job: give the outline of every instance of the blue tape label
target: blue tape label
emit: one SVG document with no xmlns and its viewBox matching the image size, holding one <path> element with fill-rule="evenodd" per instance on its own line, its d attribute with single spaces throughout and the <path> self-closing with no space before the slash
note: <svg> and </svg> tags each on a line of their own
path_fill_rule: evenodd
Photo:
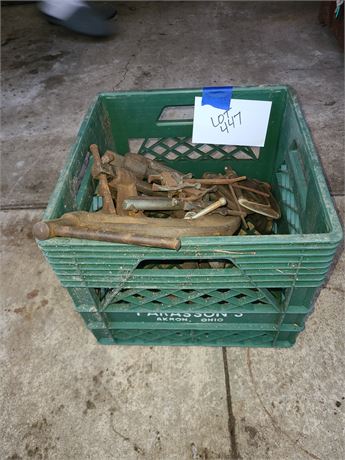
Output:
<svg viewBox="0 0 345 460">
<path fill-rule="evenodd" d="M 232 96 L 232 92 L 233 86 L 225 86 L 223 87 L 207 87 L 203 88 L 202 99 L 202 105 L 210 105 L 216 108 L 225 110 L 229 110 Z"/>
</svg>

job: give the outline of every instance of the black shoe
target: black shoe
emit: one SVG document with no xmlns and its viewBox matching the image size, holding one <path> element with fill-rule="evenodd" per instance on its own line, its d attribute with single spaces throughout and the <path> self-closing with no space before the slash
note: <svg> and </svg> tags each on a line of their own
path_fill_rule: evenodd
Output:
<svg viewBox="0 0 345 460">
<path fill-rule="evenodd" d="M 112 35 L 114 31 L 113 25 L 92 8 L 87 6 L 78 7 L 71 16 L 65 19 L 59 19 L 43 13 L 49 22 L 55 24 L 60 25 L 75 32 L 86 35 L 96 37 L 106 37 Z"/>
<path fill-rule="evenodd" d="M 115 7 L 110 3 L 112 2 L 101 2 L 96 1 L 92 2 L 88 2 L 88 5 L 97 12 L 99 16 L 103 17 L 105 19 L 111 19 L 117 16 L 117 11 Z"/>
</svg>

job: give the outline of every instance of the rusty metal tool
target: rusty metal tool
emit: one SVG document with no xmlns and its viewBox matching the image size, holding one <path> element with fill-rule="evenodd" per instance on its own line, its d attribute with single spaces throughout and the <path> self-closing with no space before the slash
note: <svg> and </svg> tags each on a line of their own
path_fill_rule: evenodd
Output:
<svg viewBox="0 0 345 460">
<path fill-rule="evenodd" d="M 169 186 L 161 185 L 154 183 L 152 185 L 152 190 L 155 191 L 160 191 L 171 192 L 178 191 L 186 189 L 195 189 L 199 190 L 201 188 L 201 184 L 197 183 L 191 184 L 182 182 L 181 184 L 173 186 Z"/>
<path fill-rule="evenodd" d="M 228 178 L 221 177 L 196 179 L 194 178 L 187 179 L 186 178 L 185 183 L 191 184 L 212 185 L 223 185 L 234 184 L 238 182 L 242 181 L 246 179 L 246 176 L 238 176 L 240 177 Z"/>
<path fill-rule="evenodd" d="M 234 209 L 241 213 L 246 211 L 244 208 L 239 211 L 239 209 L 233 196 L 231 193 L 229 186 L 222 185 L 221 186 L 217 186 L 217 196 L 223 196 L 225 197 L 227 201 L 227 205 L 229 209 L 234 210 Z"/>
<path fill-rule="evenodd" d="M 248 187 L 236 189 L 236 194 L 239 204 L 244 208 L 252 212 L 258 213 L 273 219 L 280 219 L 281 214 L 279 206 L 270 190 L 270 185 L 255 179 L 245 181 Z"/>
<path fill-rule="evenodd" d="M 137 178 L 136 179 L 136 187 L 138 191 L 138 192 L 142 193 L 146 195 L 153 196 L 162 196 L 166 197 L 166 193 L 164 192 L 156 191 L 152 190 L 152 186 L 146 182 L 143 181 Z"/>
<path fill-rule="evenodd" d="M 272 219 L 279 219 L 281 216 L 280 208 L 273 195 L 270 195 L 268 199 L 269 205 L 261 204 L 254 200 L 247 197 L 238 197 L 238 201 L 241 206 L 251 211 L 268 217 Z"/>
<path fill-rule="evenodd" d="M 188 188 L 199 189 L 201 188 L 201 184 L 196 183 L 192 184 L 187 183 L 186 180 L 191 178 L 190 174 L 186 175 L 182 175 L 177 173 L 166 171 L 161 172 L 163 173 L 157 174 L 152 174 L 148 176 L 148 182 L 151 183 L 155 181 L 161 182 L 160 184 L 154 183 L 152 185 L 152 190 L 156 191 L 160 191 L 173 192 L 180 191 Z"/>
<path fill-rule="evenodd" d="M 117 232 L 102 230 L 96 230 L 88 228 L 69 226 L 47 221 L 48 222 L 40 222 L 35 224 L 33 231 L 35 238 L 43 240 L 55 237 L 66 237 L 101 241 L 126 244 L 131 244 L 136 245 L 162 248 L 178 250 L 182 244 L 178 238 L 161 236 L 144 235 L 127 232 L 129 231 Z"/>
<path fill-rule="evenodd" d="M 96 144 L 92 144 L 91 146 L 90 144 L 90 151 L 93 157 L 93 164 L 91 170 L 92 177 L 98 179 L 101 174 L 105 174 L 107 176 L 112 177 L 114 174 L 111 166 L 106 163 L 103 163 L 103 157 L 100 156 L 99 150 L 97 145 Z"/>
<path fill-rule="evenodd" d="M 50 221 L 45 221 L 35 224 L 33 231 L 35 238 L 40 239 L 47 239 L 56 236 L 72 236 L 72 232 L 61 234 L 61 227 L 68 227 L 68 229 L 85 230 L 92 239 L 98 240 L 98 237 L 103 238 L 102 232 L 110 232 L 114 239 L 118 238 L 122 240 L 117 242 L 127 242 L 121 239 L 124 235 L 132 235 L 136 236 L 178 238 L 184 236 L 208 236 L 231 235 L 235 233 L 238 229 L 240 224 L 240 218 L 237 216 L 230 216 L 224 217 L 219 215 L 215 215 L 186 220 L 177 218 L 157 218 L 122 216 L 111 214 L 107 214 L 100 212 L 90 213 L 83 211 L 78 211 L 64 214 L 61 218 Z"/>
<path fill-rule="evenodd" d="M 147 179 L 149 183 L 151 183 L 155 181 L 161 182 L 162 185 L 171 186 L 175 186 L 179 185 L 186 180 L 192 178 L 192 174 L 191 173 L 185 174 L 179 173 L 175 171 L 164 171 L 158 174 L 150 174 Z"/>
<path fill-rule="evenodd" d="M 182 197 L 185 202 L 193 202 L 198 201 L 205 197 L 205 195 L 209 194 L 216 191 L 218 186 L 214 186 L 207 188 L 198 190 L 192 189 L 186 189 L 183 193 L 183 197 Z"/>
<path fill-rule="evenodd" d="M 239 202 L 235 193 L 232 185 L 230 184 L 228 184 L 228 188 L 229 188 L 231 194 L 236 206 L 238 211 L 240 212 L 241 211 L 241 207 Z M 248 228 L 248 226 L 246 222 L 245 218 L 242 214 L 241 217 L 241 218 L 244 228 Z"/>
<path fill-rule="evenodd" d="M 124 168 L 129 171 L 133 173 L 135 177 L 135 184 L 138 192 L 143 193 L 147 195 L 166 195 L 163 193 L 155 192 L 152 190 L 152 186 L 142 180 L 141 180 L 144 176 L 146 169 L 146 165 L 142 170 L 143 160 L 145 161 L 147 159 L 136 154 L 127 154 L 130 155 L 134 155 L 135 161 L 133 164 L 129 162 L 130 157 L 124 157 L 113 152 L 108 149 L 101 158 L 101 167 L 97 167 L 97 170 L 101 169 L 104 172 L 112 179 L 116 177 L 116 168 Z"/>
<path fill-rule="evenodd" d="M 107 177 L 107 175 L 102 168 L 102 165 L 99 152 L 97 145 L 93 144 L 90 147 L 90 151 L 93 156 L 94 162 L 91 173 L 93 177 L 99 180 L 99 184 L 98 191 L 99 195 L 103 197 L 103 204 L 102 211 L 105 213 L 116 214 L 115 208 L 109 187 Z"/>
<path fill-rule="evenodd" d="M 187 213 L 186 214 L 184 218 L 185 219 L 197 219 L 206 215 L 210 213 L 220 207 L 226 205 L 226 199 L 222 196 L 220 199 L 205 208 L 198 212 L 195 212 L 191 211 Z"/>
<path fill-rule="evenodd" d="M 270 197 L 270 193 L 264 192 L 251 187 L 249 187 L 245 185 L 235 183 L 233 184 L 232 184 L 235 189 L 240 189 L 248 191 L 261 196 L 268 198 Z"/>
<path fill-rule="evenodd" d="M 261 214 L 255 213 L 250 213 L 247 218 L 248 222 L 253 224 L 256 230 L 261 234 L 272 234 L 273 226 L 273 219 L 272 219 Z"/>
<path fill-rule="evenodd" d="M 248 212 L 248 209 L 243 208 L 239 205 L 237 197 L 234 191 L 234 186 L 239 185 L 236 183 L 232 183 L 234 184 L 220 185 L 217 186 L 217 195 L 223 196 L 227 201 L 227 205 L 228 209 L 236 215 L 240 216 L 243 225 L 246 229 L 247 226 L 245 218 Z M 205 173 L 203 177 L 213 179 L 215 179 L 220 176 L 212 173 Z M 226 173 L 231 178 L 235 178 L 237 177 L 233 171 L 228 168 L 225 168 Z M 232 172 L 233 174 L 230 176 Z"/>
<path fill-rule="evenodd" d="M 123 156 L 109 150 L 108 149 L 102 157 L 103 162 L 111 165 L 114 164 L 125 168 L 132 172 L 137 178 L 142 179 L 147 178 L 152 174 L 159 174 L 164 172 L 168 172 L 176 175 L 183 176 L 183 174 L 176 170 L 167 166 L 160 162 L 153 160 L 151 160 L 141 155 L 130 152 Z"/>
<path fill-rule="evenodd" d="M 136 179 L 133 173 L 122 167 L 116 167 L 115 169 L 116 173 L 115 176 L 109 183 L 109 187 L 116 189 L 116 211 L 118 215 L 128 215 L 128 211 L 123 208 L 123 203 L 128 197 L 132 197 L 137 196 Z"/>
<path fill-rule="evenodd" d="M 187 200 L 183 199 L 179 199 L 175 197 L 170 198 L 165 195 L 164 197 L 151 197 L 146 196 L 130 197 L 123 201 L 123 209 L 135 211 L 139 210 L 146 211 L 172 211 L 181 210 L 188 211 L 192 210 L 203 209 L 207 203 L 203 201 Z M 226 215 L 240 215 L 238 214 L 231 214 L 230 212 Z"/>
<path fill-rule="evenodd" d="M 239 212 L 242 212 L 241 207 L 236 194 L 234 190 L 233 184 L 228 184 L 228 188 L 230 192 L 232 199 L 232 201 Z M 227 177 L 232 178 L 236 178 L 237 174 L 229 167 L 225 167 L 225 172 Z M 247 222 L 246 224 L 245 216 L 241 215 L 240 217 L 244 228 L 247 229 L 248 227 Z"/>
<path fill-rule="evenodd" d="M 149 197 L 141 196 L 139 197 L 130 197 L 125 199 L 122 204 L 123 209 L 135 211 L 140 210 L 144 211 L 161 210 L 179 210 L 184 209 L 184 203 L 176 198 L 162 197 Z"/>
<path fill-rule="evenodd" d="M 245 180 L 247 176 L 243 176 L 231 178 L 221 177 L 203 178 L 199 179 L 191 178 L 190 175 L 181 176 L 181 175 L 176 176 L 170 173 L 166 172 L 158 175 L 152 175 L 147 178 L 149 182 L 157 181 L 161 182 L 161 185 L 153 183 L 152 188 L 153 190 L 164 191 L 177 191 L 182 190 L 188 188 L 193 188 L 200 189 L 202 185 L 208 185 L 212 186 L 217 185 L 222 185 L 233 184 Z"/>
<path fill-rule="evenodd" d="M 99 182 L 98 191 L 99 195 L 103 197 L 103 203 L 102 210 L 105 214 L 106 213 L 116 214 L 116 212 L 113 200 L 109 189 L 108 182 L 106 176 L 102 175 L 101 174 L 99 178 Z"/>
<path fill-rule="evenodd" d="M 243 211 L 241 211 L 230 209 L 227 207 L 223 207 L 221 208 L 216 208 L 218 209 L 214 210 L 214 213 L 219 214 L 223 216 L 241 216 L 246 217 L 247 215 L 247 213 Z"/>
<path fill-rule="evenodd" d="M 112 152 L 108 152 L 101 159 L 97 145 L 91 144 L 90 150 L 94 158 L 94 163 L 91 171 L 93 177 L 99 180 L 99 193 L 103 198 L 103 206 L 102 210 L 105 212 L 115 212 L 119 215 L 127 215 L 128 211 L 124 210 L 122 204 L 125 199 L 130 196 L 137 196 L 136 179 L 135 175 L 126 168 L 115 165 L 110 166 L 110 164 L 115 158 Z M 116 212 L 111 194 L 110 189 L 116 190 Z M 108 183 L 108 177 L 110 177 L 110 181 Z"/>
</svg>

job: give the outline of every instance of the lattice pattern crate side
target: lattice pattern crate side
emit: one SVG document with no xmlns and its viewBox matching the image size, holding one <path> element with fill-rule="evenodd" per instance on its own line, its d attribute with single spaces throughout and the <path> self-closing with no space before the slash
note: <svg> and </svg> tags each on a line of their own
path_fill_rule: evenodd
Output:
<svg viewBox="0 0 345 460">
<path fill-rule="evenodd" d="M 291 347 L 295 342 L 299 331 L 284 331 L 280 332 L 278 338 L 275 332 L 271 331 L 251 331 L 247 332 L 231 331 L 200 331 L 191 329 L 182 331 L 161 329 L 163 330 L 138 329 L 124 330 L 116 329 L 112 330 L 112 340 L 104 336 L 104 332 L 100 329 L 95 328 L 92 332 L 100 343 L 110 345 L 114 344 L 123 345 L 157 345 L 180 346 L 201 346 L 256 347 Z"/>
<path fill-rule="evenodd" d="M 169 138 L 156 138 L 134 139 L 129 140 L 130 152 L 141 154 L 149 158 L 161 161 L 164 160 L 174 161 L 191 160 L 230 160 L 234 159 L 251 160 L 255 160 L 259 158 L 260 151 L 260 147 L 218 145 L 198 144 L 192 143 L 191 137 L 173 137 Z"/>
<path fill-rule="evenodd" d="M 287 167 L 284 163 L 276 174 L 278 185 L 279 194 L 281 207 L 282 211 L 282 218 L 279 224 L 278 228 L 283 229 L 284 223 L 287 227 L 290 234 L 302 234 L 302 228 L 300 220 L 299 211 L 296 200 L 294 192 L 289 176 Z"/>
<path fill-rule="evenodd" d="M 207 312 L 238 313 L 272 313 L 302 306 L 305 312 L 311 308 L 320 289 L 310 288 L 295 288 L 291 289 L 279 288 L 268 289 L 264 288 L 238 289 L 225 288 L 217 289 L 202 289 L 197 287 L 193 289 L 150 289 L 138 288 L 134 289 L 122 288 L 113 290 L 100 288 L 96 289 L 78 288 L 68 288 L 69 293 L 75 305 L 86 307 L 92 312 L 150 312 L 154 311 L 163 312 L 177 312 L 200 313 Z M 111 293 L 110 301 L 105 302 Z"/>
<path fill-rule="evenodd" d="M 132 289 L 124 288 L 120 286 L 120 288 L 110 289 L 105 289 L 69 288 L 68 290 L 73 300 L 76 305 L 87 305 L 98 310 L 106 311 L 111 307 L 121 308 L 125 310 L 144 311 L 150 311 L 158 308 L 162 311 L 196 311 L 200 312 L 213 310 L 218 311 L 247 310 L 253 307 L 261 308 L 268 305 L 273 307 L 276 311 L 280 311 L 282 305 L 284 304 L 286 296 L 286 289 L 275 289 L 255 288 L 247 289 L 243 288 L 239 289 L 222 288 L 218 289 L 202 289 L 197 286 L 193 289 L 158 289 L 160 288 L 148 289 L 140 288 Z M 109 300 L 109 293 L 111 296 Z"/>
<path fill-rule="evenodd" d="M 76 308 L 90 329 L 103 329 L 107 329 L 111 336 L 112 330 L 120 327 L 125 324 L 140 323 L 142 328 L 170 325 L 195 327 L 200 326 L 205 328 L 225 326 L 242 328 L 242 330 L 265 327 L 275 330 L 277 336 L 284 327 L 303 328 L 312 306 L 292 304 L 291 299 L 302 301 L 312 299 L 312 290 L 308 289 L 266 289 L 247 289 L 237 290 L 229 289 L 209 290 L 205 289 L 201 290 L 141 290 L 123 289 L 118 292 L 109 305 L 102 306 L 102 300 L 107 297 L 104 289 L 95 290 L 98 300 L 97 304 L 91 305 L 76 304 Z M 304 292 L 294 293 L 295 290 Z"/>
<path fill-rule="evenodd" d="M 121 289 L 120 291 L 111 302 L 111 306 L 121 307 L 130 311 L 140 309 L 143 311 L 150 311 L 158 309 L 160 311 L 209 311 L 212 307 L 218 311 L 240 310 L 256 306 L 272 305 L 278 312 L 284 295 L 283 290 L 279 289 L 274 290 L 258 289 L 199 289 Z"/>
</svg>

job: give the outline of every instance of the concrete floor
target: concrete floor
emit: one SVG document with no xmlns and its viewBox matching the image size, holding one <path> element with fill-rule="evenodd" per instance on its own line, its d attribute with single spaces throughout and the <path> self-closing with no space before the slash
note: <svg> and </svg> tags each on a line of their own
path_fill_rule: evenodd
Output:
<svg viewBox="0 0 345 460">
<path fill-rule="evenodd" d="M 98 91 L 109 90 L 230 85 L 289 84 L 295 88 L 310 127 L 340 214 L 344 215 L 343 58 L 334 38 L 317 21 L 318 4 L 312 3 L 175 3 L 118 3 L 118 32 L 112 39 L 99 41 L 77 36 L 45 22 L 34 5 L 3 7 L 2 12 L 2 201 L 2 307 L 0 312 L 1 346 L 1 382 L 0 459 L 117 459 L 198 460 L 239 458 L 246 459 L 323 459 L 342 460 L 345 456 L 343 433 L 345 400 L 344 379 L 343 305 L 344 301 L 344 255 L 340 254 L 329 280 L 318 298 L 315 311 L 294 347 L 288 350 L 130 347 L 105 347 L 97 344 L 71 306 L 71 301 L 46 263 L 31 236 L 31 224 L 39 219 L 88 105 Z"/>
</svg>

